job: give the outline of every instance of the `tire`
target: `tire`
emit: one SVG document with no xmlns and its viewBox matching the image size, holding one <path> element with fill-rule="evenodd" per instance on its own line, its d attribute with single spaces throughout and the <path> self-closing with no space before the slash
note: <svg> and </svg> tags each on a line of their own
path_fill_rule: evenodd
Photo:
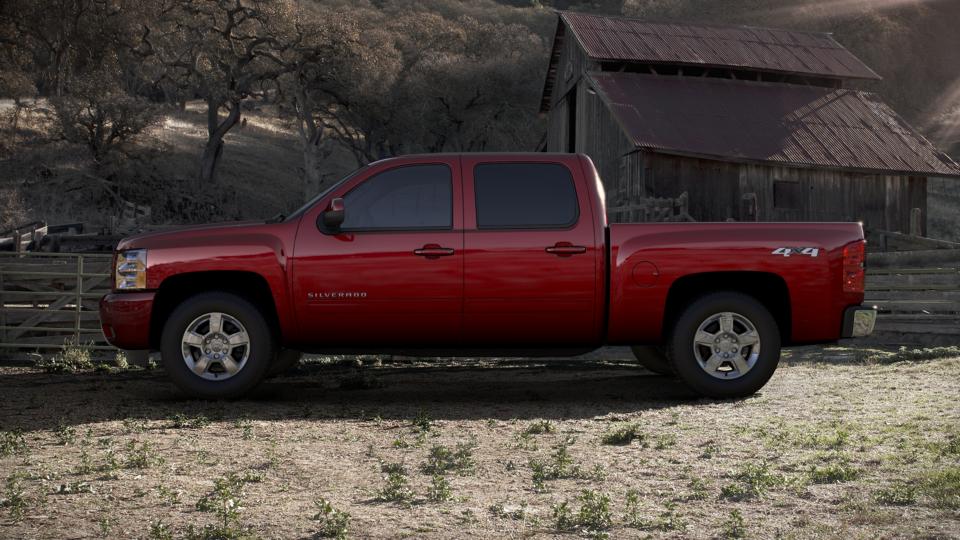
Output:
<svg viewBox="0 0 960 540">
<path fill-rule="evenodd" d="M 632 346 L 631 349 L 634 355 L 640 364 L 648 370 L 661 375 L 673 375 L 674 371 L 663 349 L 659 347 L 649 346 Z"/>
<path fill-rule="evenodd" d="M 302 356 L 302 352 L 292 349 L 280 349 L 271 365 L 266 378 L 272 378 L 283 374 L 289 371 L 298 364 Z"/>
<path fill-rule="evenodd" d="M 779 328 L 769 310 L 753 297 L 737 292 L 717 292 L 698 298 L 682 312 L 675 323 L 668 341 L 667 354 L 677 375 L 690 387 L 703 396 L 720 399 L 744 397 L 754 394 L 768 382 L 778 365 L 781 345 Z"/>
<path fill-rule="evenodd" d="M 190 297 L 176 308 L 165 322 L 161 338 L 161 355 L 166 371 L 177 387 L 192 397 L 207 399 L 233 399 L 248 393 L 262 381 L 270 368 L 275 349 L 274 339 L 268 323 L 258 308 L 242 297 L 223 292 L 209 292 Z M 220 332 L 214 332 L 214 321 L 219 321 Z M 245 339 L 246 345 L 232 345 L 228 340 L 240 343 Z M 212 354 L 202 355 L 204 346 Z M 213 360 L 214 353 L 222 359 L 218 361 Z M 190 337 L 185 333 L 191 329 Z"/>
</svg>

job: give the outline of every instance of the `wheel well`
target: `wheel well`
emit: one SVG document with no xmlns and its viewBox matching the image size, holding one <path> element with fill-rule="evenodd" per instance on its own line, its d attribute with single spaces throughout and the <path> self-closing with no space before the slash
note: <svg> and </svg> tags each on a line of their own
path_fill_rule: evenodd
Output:
<svg viewBox="0 0 960 540">
<path fill-rule="evenodd" d="M 260 309 L 271 328 L 279 336 L 279 323 L 272 293 L 266 280 L 258 274 L 252 272 L 234 271 L 207 271 L 174 275 L 164 280 L 161 284 L 155 296 L 151 317 L 150 340 L 151 348 L 158 349 L 164 324 L 171 312 L 186 299 L 200 293 L 215 291 L 222 291 L 237 295 L 251 302 Z"/>
<path fill-rule="evenodd" d="M 781 333 L 781 339 L 784 344 L 789 342 L 791 334 L 791 314 L 789 290 L 784 280 L 779 275 L 763 272 L 710 272 L 681 277 L 672 284 L 667 297 L 664 319 L 664 328 L 669 329 L 685 307 L 697 298 L 710 293 L 721 291 L 736 291 L 751 296 L 765 306 L 771 313 L 776 321 Z"/>
</svg>

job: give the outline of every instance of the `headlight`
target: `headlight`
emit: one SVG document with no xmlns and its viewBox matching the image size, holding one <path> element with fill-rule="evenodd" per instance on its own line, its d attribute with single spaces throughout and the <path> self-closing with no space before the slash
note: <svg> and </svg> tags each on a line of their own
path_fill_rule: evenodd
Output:
<svg viewBox="0 0 960 540">
<path fill-rule="evenodd" d="M 147 250 L 142 249 L 119 252 L 116 259 L 115 278 L 115 288 L 118 290 L 129 290 L 146 289 Z"/>
</svg>

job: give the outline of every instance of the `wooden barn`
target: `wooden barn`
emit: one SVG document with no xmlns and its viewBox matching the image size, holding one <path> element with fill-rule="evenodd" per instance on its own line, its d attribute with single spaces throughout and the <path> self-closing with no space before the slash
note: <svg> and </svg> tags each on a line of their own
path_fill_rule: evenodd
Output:
<svg viewBox="0 0 960 540">
<path fill-rule="evenodd" d="M 960 167 L 912 128 L 875 94 L 844 88 L 849 81 L 879 79 L 878 75 L 827 34 L 745 27 L 657 23 L 561 11 L 555 37 L 540 110 L 549 116 L 544 151 L 586 152 L 593 159 L 603 179 L 611 221 L 642 220 L 644 215 L 628 211 L 656 198 L 684 198 L 690 217 L 700 221 L 859 221 L 876 230 L 925 234 L 928 177 L 960 177 Z"/>
</svg>

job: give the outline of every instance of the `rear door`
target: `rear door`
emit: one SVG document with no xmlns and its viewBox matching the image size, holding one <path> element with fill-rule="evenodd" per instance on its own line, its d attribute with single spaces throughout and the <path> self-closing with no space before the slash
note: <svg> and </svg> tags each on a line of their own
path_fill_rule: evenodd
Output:
<svg viewBox="0 0 960 540">
<path fill-rule="evenodd" d="M 494 161 L 478 157 L 463 156 L 462 163 L 464 180 L 465 254 L 464 294 L 464 337 L 467 344 L 483 346 L 565 346 L 591 343 L 596 340 L 597 292 L 597 250 L 592 212 L 584 181 L 576 159 L 562 162 L 522 158 Z"/>
<path fill-rule="evenodd" d="M 292 284 L 302 341 L 315 345 L 357 347 L 400 345 L 419 346 L 455 345 L 461 338 L 463 279 L 463 241 L 459 158 L 438 156 L 428 162 L 407 162 L 402 159 L 386 162 L 359 178 L 337 189 L 305 215 L 298 232 L 292 267 Z M 321 232 L 315 224 L 318 217 L 334 197 L 344 198 L 345 220 L 339 232 L 334 234 Z"/>
</svg>

